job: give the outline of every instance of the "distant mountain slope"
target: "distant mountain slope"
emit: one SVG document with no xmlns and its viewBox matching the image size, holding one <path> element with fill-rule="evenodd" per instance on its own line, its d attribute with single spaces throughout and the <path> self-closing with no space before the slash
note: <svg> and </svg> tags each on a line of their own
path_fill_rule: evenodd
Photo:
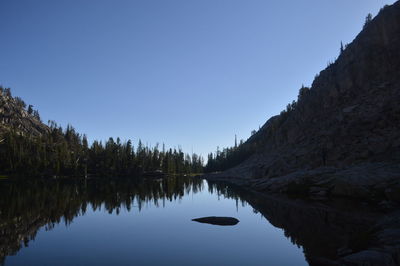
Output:
<svg viewBox="0 0 400 266">
<path fill-rule="evenodd" d="M 353 42 L 345 47 L 336 61 L 331 64 L 316 77 L 310 89 L 302 87 L 297 102 L 289 105 L 286 111 L 272 118 L 254 135 L 244 145 L 257 145 L 257 152 L 236 167 L 214 176 L 245 179 L 252 178 L 270 178 L 282 176 L 299 171 L 315 169 L 322 167 L 332 167 L 341 169 L 363 163 L 400 162 L 400 1 L 386 7 L 373 19 L 367 22 L 363 29 Z"/>
<path fill-rule="evenodd" d="M 41 122 L 37 111 L 33 111 L 32 106 L 26 110 L 26 105 L 23 100 L 17 97 L 13 98 L 9 89 L 0 88 L 0 134 L 6 130 L 14 130 L 21 134 L 28 134 L 30 135 L 39 136 L 48 132 L 49 132 L 49 128 Z"/>
</svg>

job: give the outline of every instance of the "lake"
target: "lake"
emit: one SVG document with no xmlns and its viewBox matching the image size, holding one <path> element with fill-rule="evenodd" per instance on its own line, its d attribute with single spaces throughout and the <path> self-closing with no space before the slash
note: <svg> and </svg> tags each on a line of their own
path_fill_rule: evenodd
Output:
<svg viewBox="0 0 400 266">
<path fill-rule="evenodd" d="M 315 258 L 334 258 L 337 251 L 357 230 L 361 230 L 376 217 L 368 212 L 364 212 L 360 206 L 352 207 L 347 204 L 325 205 L 305 202 L 299 199 L 278 198 L 257 195 L 219 183 L 210 183 L 201 179 L 186 177 L 172 177 L 159 180 L 67 180 L 17 183 L 4 180 L 0 182 L 1 201 L 0 206 L 0 263 L 7 265 L 307 265 Z M 225 216 L 237 218 L 240 222 L 232 226 L 220 226 L 195 222 L 191 219 L 206 216 Z"/>
</svg>

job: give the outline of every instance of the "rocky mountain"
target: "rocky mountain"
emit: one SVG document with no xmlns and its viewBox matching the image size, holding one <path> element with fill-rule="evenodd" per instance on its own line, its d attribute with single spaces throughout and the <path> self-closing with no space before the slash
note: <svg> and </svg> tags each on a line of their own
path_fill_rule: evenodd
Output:
<svg viewBox="0 0 400 266">
<path fill-rule="evenodd" d="M 323 189 L 314 189 L 314 193 L 323 195 L 331 193 L 341 195 L 352 196 L 353 190 L 342 191 L 343 185 L 335 182 L 346 182 L 345 188 L 351 187 L 350 181 L 354 186 L 362 184 L 368 189 L 384 180 L 398 184 L 400 177 L 400 48 L 400 0 L 390 6 L 385 6 L 375 18 L 366 21 L 365 26 L 352 43 L 345 46 L 336 61 L 332 63 L 315 78 L 311 88 L 302 88 L 299 93 L 298 100 L 289 105 L 280 115 L 270 118 L 263 127 L 243 145 L 257 145 L 257 151 L 249 158 L 235 167 L 224 172 L 208 176 L 208 178 L 229 180 L 234 182 L 247 183 L 259 190 L 280 192 L 290 190 L 290 184 L 300 185 L 329 182 Z M 305 193 L 313 193 L 308 185 Z"/>
<path fill-rule="evenodd" d="M 278 198 L 284 194 L 301 198 L 316 205 L 317 209 L 308 204 L 290 209 L 295 211 L 286 212 L 287 206 L 282 205 L 282 200 L 265 199 L 260 196 L 252 203 L 266 207 L 258 208 L 267 218 L 270 213 L 281 213 L 281 218 L 276 221 L 278 226 L 292 222 L 287 228 L 295 239 L 302 242 L 310 265 L 400 265 L 400 251 L 398 237 L 400 229 L 400 28 L 400 0 L 392 5 L 384 7 L 374 19 L 368 18 L 364 27 L 353 42 L 344 47 L 336 61 L 320 72 L 310 88 L 301 87 L 297 101 L 288 105 L 286 110 L 268 120 L 261 129 L 240 146 L 237 150 L 252 153 L 248 158 L 236 166 L 223 172 L 209 174 L 202 176 L 210 180 L 229 182 L 267 197 Z M 347 227 L 354 222 L 339 220 L 351 218 L 345 213 L 336 211 L 327 213 L 323 210 L 330 202 L 346 200 L 361 203 L 368 211 L 377 210 L 378 215 L 363 225 L 358 224 L 355 228 Z M 336 238 L 339 235 L 352 236 L 362 226 L 366 226 L 364 231 L 353 239 Z M 363 215 L 351 209 L 352 220 Z M 329 247 L 330 251 L 326 254 L 321 251 L 320 246 Z M 326 237 L 326 241 L 322 245 L 318 241 Z M 331 222 L 332 227 L 320 227 Z M 343 224 L 342 234 L 337 231 Z M 305 234 L 308 230 L 310 238 Z"/>
<path fill-rule="evenodd" d="M 10 130 L 12 129 L 23 135 L 28 134 L 35 136 L 39 136 L 49 131 L 49 129 L 46 125 L 41 122 L 38 112 L 33 110 L 31 105 L 27 108 L 23 100 L 18 97 L 12 97 L 11 93 L 9 89 L 0 88 L 0 134 L 6 130 Z"/>
</svg>

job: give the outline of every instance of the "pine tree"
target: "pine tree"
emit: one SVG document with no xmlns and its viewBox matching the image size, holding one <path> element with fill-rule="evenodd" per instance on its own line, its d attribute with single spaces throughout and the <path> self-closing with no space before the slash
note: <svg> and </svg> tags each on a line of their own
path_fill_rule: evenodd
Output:
<svg viewBox="0 0 400 266">
<path fill-rule="evenodd" d="M 31 105 L 29 105 L 27 111 L 29 115 L 32 115 L 33 111 L 33 106 Z"/>
<path fill-rule="evenodd" d="M 372 15 L 370 12 L 366 17 L 364 25 L 363 29 L 364 27 L 364 30 L 367 26 L 372 20 Z"/>
</svg>

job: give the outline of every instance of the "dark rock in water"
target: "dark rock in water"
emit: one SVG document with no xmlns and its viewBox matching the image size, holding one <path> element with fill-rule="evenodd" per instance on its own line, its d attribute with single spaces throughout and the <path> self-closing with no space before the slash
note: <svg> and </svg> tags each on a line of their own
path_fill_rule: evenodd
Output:
<svg viewBox="0 0 400 266">
<path fill-rule="evenodd" d="M 209 216 L 211 217 L 206 217 L 193 219 L 191 220 L 201 223 L 206 223 L 216 225 L 227 226 L 231 226 L 235 225 L 240 222 L 239 221 L 238 219 L 231 217 L 223 217 Z"/>
</svg>

